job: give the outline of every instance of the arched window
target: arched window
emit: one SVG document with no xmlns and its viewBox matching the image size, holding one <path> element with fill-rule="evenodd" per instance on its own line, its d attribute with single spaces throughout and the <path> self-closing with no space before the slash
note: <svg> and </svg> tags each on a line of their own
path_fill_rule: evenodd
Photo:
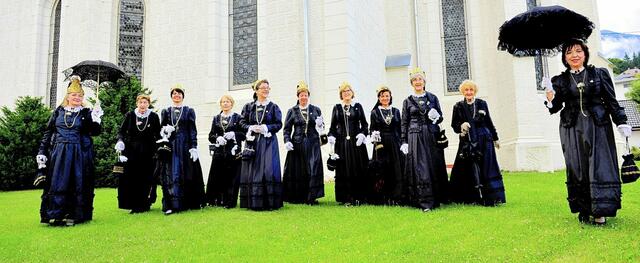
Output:
<svg viewBox="0 0 640 263">
<path fill-rule="evenodd" d="M 232 0 L 230 3 L 230 16 L 229 21 L 231 30 L 230 45 L 231 83 L 231 89 L 240 89 L 249 87 L 249 85 L 258 78 L 258 55 L 257 22 L 257 0 Z"/>
<path fill-rule="evenodd" d="M 118 64 L 128 75 L 135 75 L 140 81 L 142 79 L 144 36 L 143 32 L 144 18 L 144 0 L 120 0 L 119 17 L 119 30 L 118 53 Z"/>
<path fill-rule="evenodd" d="M 52 108 L 56 106 L 57 101 L 57 80 L 59 71 L 58 70 L 59 45 L 60 35 L 60 24 L 61 4 L 62 0 L 58 0 L 54 5 L 51 18 L 50 27 L 50 39 L 51 39 L 49 47 L 49 76 L 48 80 L 49 94 L 48 92 L 49 100 L 49 104 Z"/>
<path fill-rule="evenodd" d="M 470 78 L 467 39 L 465 12 L 465 0 L 441 0 L 442 22 L 442 35 L 445 61 L 446 83 L 446 92 L 457 92 L 460 84 L 464 80 Z"/>
</svg>

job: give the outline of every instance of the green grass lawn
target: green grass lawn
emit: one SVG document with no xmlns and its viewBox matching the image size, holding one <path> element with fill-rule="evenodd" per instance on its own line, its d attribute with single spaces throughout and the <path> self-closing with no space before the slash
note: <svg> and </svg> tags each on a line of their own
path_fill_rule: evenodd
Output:
<svg viewBox="0 0 640 263">
<path fill-rule="evenodd" d="M 368 262 L 409 261 L 432 262 L 518 261 L 587 262 L 638 262 L 640 258 L 640 183 L 623 186 L 623 209 L 603 227 L 578 224 L 577 215 L 569 214 L 563 173 L 506 173 L 507 204 L 499 207 L 484 207 L 460 205 L 449 205 L 428 213 L 405 207 L 364 206 L 347 208 L 334 203 L 333 184 L 326 185 L 327 195 L 318 206 L 286 205 L 283 209 L 272 212 L 253 212 L 242 209 L 209 208 L 167 216 L 163 215 L 157 202 L 149 213 L 131 215 L 126 211 L 117 209 L 116 189 L 98 189 L 96 193 L 94 221 L 72 227 L 50 227 L 39 224 L 39 191 L 0 192 L 0 262 L 46 261 L 62 262 L 145 261 L 311 261 Z"/>
</svg>

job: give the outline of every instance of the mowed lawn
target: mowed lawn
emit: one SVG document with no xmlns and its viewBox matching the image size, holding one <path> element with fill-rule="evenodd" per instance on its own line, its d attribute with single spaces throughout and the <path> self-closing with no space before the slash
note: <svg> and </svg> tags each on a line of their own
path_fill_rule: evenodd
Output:
<svg viewBox="0 0 640 263">
<path fill-rule="evenodd" d="M 72 227 L 50 227 L 39 224 L 39 191 L 0 192 L 0 262 L 44 261 L 49 262 L 142 262 L 239 261 L 304 262 L 308 261 L 337 262 L 387 262 L 392 261 L 447 262 L 505 261 L 510 262 L 640 262 L 640 182 L 623 186 L 623 207 L 617 218 L 609 219 L 607 227 L 598 227 L 579 224 L 575 214 L 568 213 L 564 173 L 504 173 L 508 204 L 498 207 L 485 207 L 461 205 L 448 205 L 428 213 L 405 207 L 366 206 L 350 207 L 339 206 L 334 200 L 333 184 L 326 184 L 327 196 L 320 200 L 319 206 L 287 205 L 281 210 L 270 212 L 255 212 L 239 209 L 210 208 L 167 216 L 163 215 L 157 202 L 150 213 L 130 215 L 127 211 L 117 209 L 116 189 L 98 189 L 96 193 L 94 221 Z"/>
</svg>

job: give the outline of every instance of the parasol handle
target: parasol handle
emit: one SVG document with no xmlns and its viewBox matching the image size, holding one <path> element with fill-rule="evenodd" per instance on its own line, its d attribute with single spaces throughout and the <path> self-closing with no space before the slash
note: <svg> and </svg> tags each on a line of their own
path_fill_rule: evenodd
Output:
<svg viewBox="0 0 640 263">
<path fill-rule="evenodd" d="M 628 137 L 624 138 L 626 139 L 626 147 L 629 155 L 630 154 L 631 154 L 630 146 L 629 145 L 629 141 Z"/>
</svg>

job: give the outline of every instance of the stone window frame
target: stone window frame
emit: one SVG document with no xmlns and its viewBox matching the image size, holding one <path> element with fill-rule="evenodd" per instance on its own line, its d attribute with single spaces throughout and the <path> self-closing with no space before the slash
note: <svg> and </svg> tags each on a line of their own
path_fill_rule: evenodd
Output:
<svg viewBox="0 0 640 263">
<path fill-rule="evenodd" d="M 465 79 L 461 79 L 460 83 L 454 84 L 450 91 L 449 86 L 450 84 L 448 78 L 447 69 L 450 65 L 447 65 L 447 59 L 446 44 L 447 36 L 445 36 L 445 23 L 444 10 L 443 8 L 447 1 L 462 1 L 464 24 L 463 22 L 464 30 L 464 34 L 463 36 L 465 44 L 466 66 L 467 74 L 466 79 L 472 79 L 471 64 L 471 54 L 469 34 L 469 28 L 467 8 L 467 0 L 440 0 L 439 10 L 441 35 L 440 37 L 441 41 L 441 49 L 443 53 L 442 58 L 442 62 L 444 90 L 444 95 L 459 95 L 458 86 Z M 453 39 L 456 37 L 452 37 L 448 39 Z"/>
<path fill-rule="evenodd" d="M 49 26 L 48 61 L 48 66 L 47 71 L 48 75 L 47 80 L 47 97 L 48 105 L 52 108 L 56 107 L 57 103 L 58 79 L 58 74 L 60 73 L 59 66 L 60 29 L 61 25 L 61 18 L 62 0 L 55 0 L 52 6 Z"/>
<path fill-rule="evenodd" d="M 235 84 L 234 75 L 234 56 L 235 52 L 234 47 L 234 2 L 237 0 L 230 0 L 228 8 L 229 8 L 228 12 L 229 44 L 229 52 L 228 50 L 229 58 L 229 91 L 242 90 L 246 89 L 250 89 L 252 84 L 258 77 L 259 72 L 258 63 L 259 58 L 258 47 L 258 13 L 257 15 L 258 4 L 256 0 L 248 0 L 251 1 L 255 1 L 255 26 L 254 24 L 256 32 L 255 37 L 255 50 L 256 48 L 255 57 L 255 75 L 250 82 L 246 83 L 239 84 Z"/>
<path fill-rule="evenodd" d="M 127 74 L 132 75 L 137 77 L 140 82 L 142 82 L 144 77 L 144 62 L 145 44 L 146 10 L 146 0 L 118 0 L 117 11 L 117 17 L 116 21 L 117 25 L 116 50 L 116 59 L 117 65 L 123 69 Z M 122 20 L 122 1 L 126 1 L 130 2 L 135 1 L 142 5 L 142 23 L 141 30 L 142 32 L 140 48 L 141 48 L 139 57 L 140 61 L 139 70 L 139 75 L 131 71 L 124 65 L 120 59 L 123 40 L 121 38 L 121 29 L 123 25 Z M 125 47 L 132 47 L 132 45 L 125 45 Z"/>
</svg>

